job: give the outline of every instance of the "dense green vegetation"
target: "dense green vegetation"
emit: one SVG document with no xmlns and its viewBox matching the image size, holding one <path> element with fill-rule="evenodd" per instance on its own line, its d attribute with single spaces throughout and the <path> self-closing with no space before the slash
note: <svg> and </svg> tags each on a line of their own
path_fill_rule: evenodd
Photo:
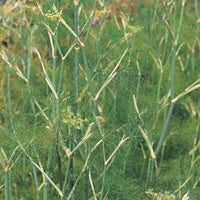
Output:
<svg viewBox="0 0 200 200">
<path fill-rule="evenodd" d="M 199 168 L 200 148 L 200 97 L 199 93 L 200 81 L 199 65 L 200 61 L 199 16 L 199 0 L 135 0 L 131 1 L 125 0 L 111 1 L 101 0 L 66 0 L 32 1 L 28 0 L 18 1 L 11 0 L 1 5 L 0 32 L 1 51 L 0 58 L 0 199 L 11 200 L 18 199 L 22 200 L 57 199 L 77 200 L 82 199 L 106 200 L 184 199 L 199 199 L 200 193 L 200 173 Z"/>
</svg>

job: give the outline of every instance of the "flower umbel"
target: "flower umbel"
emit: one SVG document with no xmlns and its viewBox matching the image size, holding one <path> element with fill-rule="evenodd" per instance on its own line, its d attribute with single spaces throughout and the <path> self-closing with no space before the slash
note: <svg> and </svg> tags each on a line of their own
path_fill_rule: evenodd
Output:
<svg viewBox="0 0 200 200">
<path fill-rule="evenodd" d="M 54 21 L 62 16 L 62 9 L 59 13 L 57 10 L 54 4 L 53 7 L 52 7 L 54 11 L 52 11 L 48 10 L 48 11 L 45 15 L 49 20 Z"/>
<path fill-rule="evenodd" d="M 83 127 L 83 123 L 88 120 L 86 119 L 81 118 L 81 115 L 79 113 L 76 115 L 72 112 L 70 106 L 68 106 L 67 109 L 67 111 L 65 110 L 62 111 L 63 115 L 62 116 L 62 121 L 63 123 L 68 125 L 70 128 L 73 127 L 77 129 L 81 129 Z"/>
</svg>

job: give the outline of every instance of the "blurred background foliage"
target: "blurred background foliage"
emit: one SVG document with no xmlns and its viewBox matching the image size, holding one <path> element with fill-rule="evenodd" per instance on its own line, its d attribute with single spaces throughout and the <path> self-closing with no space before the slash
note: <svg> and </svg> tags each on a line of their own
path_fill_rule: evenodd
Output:
<svg viewBox="0 0 200 200">
<path fill-rule="evenodd" d="M 103 91 L 97 102 L 99 108 L 98 113 L 105 121 L 103 125 L 106 152 L 108 157 L 124 134 L 130 138 L 120 149 L 108 170 L 105 185 L 105 191 L 109 193 L 107 199 L 147 199 L 146 194 L 150 153 L 138 127 L 141 122 L 135 109 L 132 94 L 136 95 L 137 103 L 144 125 L 154 146 L 158 143 L 168 110 L 171 60 L 172 52 L 172 38 L 162 18 L 165 14 L 170 14 L 166 17 L 175 34 L 179 24 L 181 1 L 161 1 L 155 14 L 155 1 L 136 1 L 132 4 L 128 1 L 97 1 L 105 2 L 103 7 L 98 2 L 96 10 L 107 10 L 96 26 L 92 27 L 86 47 L 88 65 L 96 94 L 118 62 L 125 49 L 129 48 L 128 52 L 118 68 L 116 76 Z M 34 53 L 31 61 L 30 91 L 23 80 L 17 76 L 15 71 L 9 68 L 4 61 L 0 59 L 0 140 L 5 151 L 10 155 L 17 144 L 9 129 L 9 120 L 7 96 L 7 72 L 11 72 L 12 110 L 13 114 L 12 119 L 19 140 L 27 147 L 27 151 L 37 160 L 38 154 L 45 167 L 47 160 L 47 153 L 50 147 L 56 152 L 55 142 L 56 138 L 48 127 L 48 123 L 40 113 L 39 108 L 35 106 L 36 113 L 32 111 L 30 100 L 32 96 L 37 99 L 38 103 L 44 110 L 47 116 L 51 116 L 52 93 L 45 82 L 40 62 Z M 158 173 L 155 177 L 154 186 L 154 191 L 161 192 L 169 191 L 178 195 L 177 188 L 191 175 L 189 182 L 178 192 L 182 195 L 189 191 L 192 199 L 198 199 L 199 193 L 199 145 L 199 115 L 200 101 L 199 90 L 195 91 L 185 96 L 176 103 L 174 112 L 162 151 L 158 158 Z M 52 74 L 52 55 L 47 30 L 43 23 L 47 23 L 53 30 L 56 26 L 56 22 L 42 16 L 35 1 L 8 1 L 1 5 L 0 34 L 1 50 L 10 55 L 8 60 L 20 68 L 24 72 L 30 56 L 30 45 L 39 49 L 48 74 Z M 200 47 L 199 36 L 199 23 L 194 13 L 195 9 L 194 1 L 189 1 L 185 13 L 179 45 L 181 45 L 176 65 L 175 97 L 199 78 Z M 75 78 L 74 71 L 74 63 L 75 51 L 72 51 L 66 59 L 61 96 L 60 109 L 66 112 L 68 105 L 75 114 L 78 106 L 80 115 L 87 125 L 93 121 L 93 108 L 91 104 L 91 93 L 89 89 L 83 59 L 81 54 L 79 60 L 79 93 L 86 91 L 80 101 L 76 102 L 74 82 Z M 20 160 L 16 163 L 11 177 L 12 183 L 12 193 L 19 199 L 33 199 L 35 192 L 30 162 L 18 152 L 15 156 L 20 156 Z M 70 1 L 38 1 L 44 13 L 51 11 L 54 3 L 58 9 L 62 9 L 62 17 L 73 30 L 75 29 L 74 18 L 74 4 Z M 103 167 L 102 162 L 102 151 L 96 151 L 89 163 L 91 170 L 96 191 L 100 191 Z M 64 25 L 59 25 L 57 32 L 57 39 L 62 52 L 66 52 L 74 39 Z M 93 8 L 94 1 L 80 1 L 79 32 L 83 28 Z M 85 159 L 80 151 L 74 155 L 74 171 L 76 178 L 81 169 Z M 81 179 L 76 191 L 76 199 L 83 199 L 82 188 L 85 179 Z M 58 81 L 62 60 L 57 50 L 56 81 Z M 91 144 L 95 144 L 101 137 L 95 126 Z M 87 126 L 86 126 L 76 132 L 76 142 L 84 136 Z M 68 140 L 68 126 L 64 123 L 61 127 L 64 139 Z M 141 28 L 137 33 L 133 33 L 122 23 Z M 84 41 L 89 27 L 88 23 L 79 37 Z M 53 164 L 51 175 L 57 179 L 55 169 L 57 164 Z M 67 160 L 63 153 L 63 166 L 67 167 Z M 195 155 L 189 152 L 197 145 Z M 160 95 L 157 103 L 157 94 L 160 86 Z M 57 196 L 51 188 L 52 198 Z M 11 35 L 7 35 L 12 23 Z M 157 66 L 160 61 L 162 69 Z M 1 186 L 4 178 L 0 178 Z M 51 158 L 56 160 L 56 155 Z M 158 84 L 161 77 L 161 85 Z"/>
</svg>

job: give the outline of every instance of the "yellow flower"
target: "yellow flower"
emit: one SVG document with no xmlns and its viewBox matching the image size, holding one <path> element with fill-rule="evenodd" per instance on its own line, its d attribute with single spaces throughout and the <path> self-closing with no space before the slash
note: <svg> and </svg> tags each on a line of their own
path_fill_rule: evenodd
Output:
<svg viewBox="0 0 200 200">
<path fill-rule="evenodd" d="M 133 26 L 126 24 L 127 27 L 134 33 L 136 33 L 142 30 L 143 28 L 144 27 L 137 26 Z"/>
<path fill-rule="evenodd" d="M 110 11 L 102 10 L 96 10 L 95 12 L 95 16 L 98 18 L 102 17 L 103 15 L 104 14 L 109 12 Z"/>
<path fill-rule="evenodd" d="M 62 16 L 62 9 L 59 13 L 57 10 L 54 4 L 53 6 L 53 10 L 55 11 L 52 11 L 48 10 L 48 11 L 45 15 L 49 20 L 54 21 Z"/>
</svg>

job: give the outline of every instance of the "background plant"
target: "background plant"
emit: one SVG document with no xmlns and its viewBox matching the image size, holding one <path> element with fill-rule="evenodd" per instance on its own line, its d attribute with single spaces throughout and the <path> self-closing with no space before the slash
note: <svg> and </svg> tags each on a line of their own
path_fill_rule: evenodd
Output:
<svg viewBox="0 0 200 200">
<path fill-rule="evenodd" d="M 0 98 L 1 106 L 0 124 L 1 128 L 0 141 L 1 146 L 0 157 L 2 166 L 1 195 L 7 199 L 21 198 L 26 199 L 92 199 L 143 199 L 161 194 L 167 198 L 171 195 L 181 199 L 189 191 L 188 195 L 192 198 L 198 198 L 199 176 L 198 170 L 199 160 L 199 97 L 198 93 L 199 83 L 199 75 L 198 64 L 199 60 L 198 15 L 198 1 L 137 1 L 137 5 L 131 1 L 108 1 L 66 1 L 43 1 L 33 2 L 27 1 L 4 4 L 1 31 L 1 93 Z M 170 103 L 176 103 L 169 127 L 166 137 L 161 138 L 161 130 L 166 122 Z M 152 175 L 151 168 L 152 159 L 156 155 L 154 180 L 152 186 L 155 192 L 148 193 L 149 181 Z M 174 38 L 181 31 L 179 42 L 174 43 Z M 178 27 L 180 18 L 182 18 L 182 30 Z M 174 84 L 170 85 L 173 80 L 172 66 L 175 74 Z M 178 45 L 176 49 L 172 53 L 172 44 Z M 98 19 L 97 24 L 93 25 L 94 16 Z M 181 12 L 181 5 L 185 9 L 184 16 Z M 159 148 L 155 154 L 154 150 L 158 144 Z M 175 92 L 172 96 L 172 86 Z"/>
</svg>

